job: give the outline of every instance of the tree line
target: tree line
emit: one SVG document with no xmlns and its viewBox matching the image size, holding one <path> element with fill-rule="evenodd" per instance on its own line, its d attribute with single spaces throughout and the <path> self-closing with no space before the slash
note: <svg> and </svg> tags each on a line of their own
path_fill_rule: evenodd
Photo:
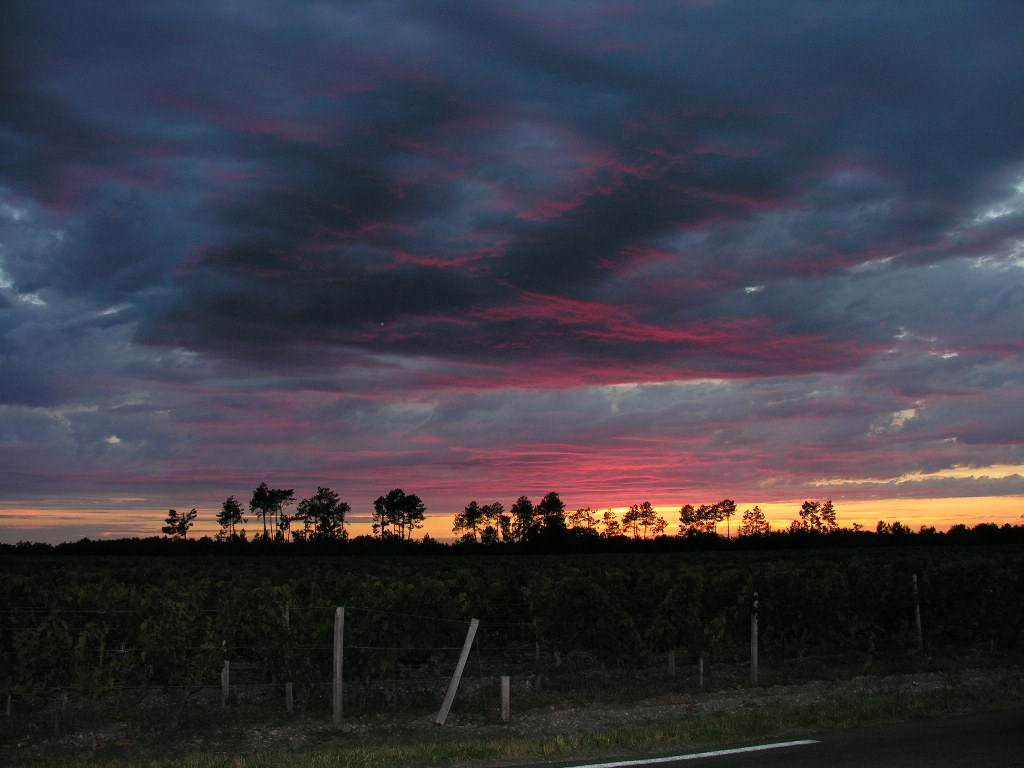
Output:
<svg viewBox="0 0 1024 768">
<path fill-rule="evenodd" d="M 248 504 L 248 513 L 262 523 L 262 531 L 253 538 L 264 541 L 347 541 L 346 516 L 352 511 L 349 503 L 341 500 L 338 493 L 328 487 L 318 487 L 316 493 L 299 501 L 293 514 L 287 510 L 295 501 L 294 489 L 272 488 L 263 481 L 253 492 Z M 375 538 L 411 540 L 415 531 L 424 524 L 426 506 L 416 494 L 407 494 L 399 487 L 377 498 L 373 504 L 372 527 Z M 238 541 L 247 539 L 246 531 L 240 527 L 248 523 L 241 502 L 232 494 L 221 505 L 216 517 L 219 529 L 214 537 L 218 540 Z M 169 538 L 185 540 L 199 512 L 193 507 L 188 513 L 180 513 L 175 509 L 169 510 L 161 531 Z"/>
<path fill-rule="evenodd" d="M 452 531 L 460 542 L 490 544 L 501 542 L 557 541 L 568 537 L 654 539 L 666 536 L 668 522 L 648 501 L 632 504 L 620 517 L 610 508 L 599 514 L 588 506 L 569 511 L 557 492 L 551 491 L 536 504 L 522 494 L 507 511 L 500 501 L 480 505 L 475 499 L 454 516 Z M 352 507 L 329 487 L 318 487 L 314 494 L 297 502 L 293 513 L 287 509 L 296 503 L 294 489 L 273 488 L 262 482 L 253 492 L 248 503 L 248 514 L 263 526 L 254 540 L 314 542 L 347 540 L 346 518 Z M 426 507 L 420 496 L 395 488 L 373 501 L 372 528 L 374 539 L 409 541 L 424 524 Z M 726 523 L 726 536 L 731 538 L 731 520 L 738 511 L 734 500 L 726 499 L 710 504 L 683 504 L 678 511 L 678 538 L 717 535 L 719 524 Z M 839 530 L 833 501 L 806 500 L 788 530 L 830 533 Z M 249 522 L 241 502 L 233 494 L 223 501 L 216 516 L 219 529 L 214 537 L 218 540 L 239 541 L 249 538 L 242 526 Z M 170 508 L 161 532 L 171 539 L 186 539 L 198 515 L 196 507 L 184 513 Z M 737 531 L 739 536 L 765 536 L 772 529 L 759 505 L 743 511 Z"/>
<path fill-rule="evenodd" d="M 668 521 L 655 510 L 649 501 L 633 504 L 619 517 L 610 507 L 599 516 L 591 507 L 584 507 L 568 513 L 558 494 L 551 491 L 535 507 L 527 496 L 520 496 L 507 513 L 500 502 L 481 505 L 474 499 L 455 517 L 452 529 L 460 541 L 489 544 L 500 541 L 521 542 L 533 539 L 556 538 L 569 534 L 586 537 L 647 539 L 666 536 Z M 685 504 L 679 509 L 677 537 L 690 537 L 717 534 L 718 525 L 725 521 L 727 528 L 727 538 L 731 536 L 730 521 L 737 511 L 735 500 L 724 499 L 716 503 L 699 505 Z M 835 507 L 830 499 L 825 501 L 809 500 L 802 502 L 797 518 L 788 526 L 790 531 L 830 533 L 838 530 Z M 771 526 L 760 506 L 755 506 L 742 512 L 738 535 L 743 536 L 766 535 L 771 532 Z"/>
</svg>

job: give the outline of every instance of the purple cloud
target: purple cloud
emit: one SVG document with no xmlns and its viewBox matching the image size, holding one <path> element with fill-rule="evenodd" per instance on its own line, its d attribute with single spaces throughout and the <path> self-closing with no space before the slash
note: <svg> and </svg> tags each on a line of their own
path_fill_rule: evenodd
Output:
<svg viewBox="0 0 1024 768">
<path fill-rule="evenodd" d="M 242 494 L 264 479 L 289 486 L 332 484 L 357 510 L 391 486 L 408 486 L 437 514 L 452 514 L 473 496 L 502 498 L 558 490 L 570 505 L 621 506 L 649 496 L 670 504 L 730 495 L 772 501 L 815 495 L 967 496 L 1022 493 L 1013 471 L 970 477 L 962 467 L 1022 467 L 1019 419 L 1024 285 L 1024 103 L 1018 98 L 1023 10 L 1009 3 L 935 11 L 930 3 L 822 5 L 792 2 L 763 7 L 724 2 L 638 7 L 616 3 L 285 4 L 269 2 L 189 8 L 40 2 L 8 9 L 0 38 L 0 383 L 0 502 L 34 508 L 33 500 L 130 497 L 156 509 Z"/>
</svg>

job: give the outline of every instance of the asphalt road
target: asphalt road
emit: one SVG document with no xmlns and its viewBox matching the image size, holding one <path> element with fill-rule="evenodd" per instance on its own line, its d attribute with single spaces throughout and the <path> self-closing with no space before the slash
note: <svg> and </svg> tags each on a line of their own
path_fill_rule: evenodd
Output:
<svg viewBox="0 0 1024 768">
<path fill-rule="evenodd" d="M 565 763 L 566 768 L 663 768 L 705 766 L 712 768 L 831 768 L 863 767 L 880 768 L 1024 767 L 1024 707 L 1009 710 L 932 720 L 904 722 L 810 735 L 793 740 L 781 739 L 744 747 L 748 752 L 724 749 L 710 752 L 615 760 Z"/>
</svg>

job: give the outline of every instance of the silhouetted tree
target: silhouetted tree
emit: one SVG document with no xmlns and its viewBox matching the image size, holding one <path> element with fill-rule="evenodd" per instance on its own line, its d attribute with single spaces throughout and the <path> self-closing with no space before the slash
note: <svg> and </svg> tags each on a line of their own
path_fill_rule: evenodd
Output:
<svg viewBox="0 0 1024 768">
<path fill-rule="evenodd" d="M 415 530 L 422 527 L 424 522 L 426 509 L 424 503 L 417 494 L 407 494 L 401 507 L 401 515 L 399 527 L 399 532 L 402 537 L 411 540 Z"/>
<path fill-rule="evenodd" d="M 820 514 L 823 526 L 826 532 L 832 532 L 838 530 L 835 508 L 831 499 L 827 499 L 821 506 Z"/>
<path fill-rule="evenodd" d="M 667 526 L 667 522 L 659 516 L 649 501 L 645 501 L 638 506 L 639 518 L 639 524 L 642 532 L 642 536 L 645 540 L 650 529 L 656 536 L 663 532 Z"/>
<path fill-rule="evenodd" d="M 631 535 L 635 539 L 639 538 L 639 521 L 640 517 L 639 506 L 633 503 L 623 514 L 621 524 L 622 531 L 627 535 Z"/>
<path fill-rule="evenodd" d="M 386 495 L 379 496 L 374 502 L 374 511 L 372 517 L 372 527 L 374 534 L 382 540 L 390 536 L 396 536 L 397 532 L 388 528 L 396 529 L 400 514 L 397 508 L 404 497 L 404 492 L 399 489 L 393 489 Z"/>
<path fill-rule="evenodd" d="M 806 500 L 802 503 L 799 513 L 799 519 L 792 521 L 790 531 L 806 531 L 824 533 L 831 533 L 838 529 L 834 507 L 831 499 L 823 503 L 816 500 Z"/>
<path fill-rule="evenodd" d="M 697 531 L 697 525 L 698 521 L 696 509 L 692 504 L 687 503 L 680 508 L 679 521 L 679 526 L 677 535 L 682 536 L 694 535 Z"/>
<path fill-rule="evenodd" d="M 667 527 L 667 522 L 658 515 L 649 501 L 632 505 L 623 515 L 622 525 L 625 531 L 632 534 L 633 538 L 641 538 L 646 539 L 649 529 L 655 536 L 663 534 Z"/>
<path fill-rule="evenodd" d="M 282 536 L 287 527 L 287 523 L 282 527 L 278 518 L 284 506 L 293 502 L 294 498 L 293 489 L 270 489 L 266 483 L 262 482 L 255 490 L 251 498 L 249 505 L 250 512 L 257 515 L 263 521 L 263 538 L 268 539 L 268 516 L 272 527 L 276 527 Z"/>
<path fill-rule="evenodd" d="M 686 503 L 680 510 L 680 524 L 679 535 L 686 536 L 714 534 L 718 520 L 719 509 L 717 504 L 713 505 L 702 504 L 698 508 Z"/>
<path fill-rule="evenodd" d="M 348 538 L 345 529 L 345 518 L 351 509 L 349 504 L 341 500 L 336 492 L 326 487 L 318 487 L 316 493 L 311 497 L 302 500 L 298 505 L 294 519 L 302 521 L 304 526 L 303 536 L 316 540 L 344 540 Z"/>
<path fill-rule="evenodd" d="M 217 537 L 221 539 L 236 538 L 237 534 L 236 526 L 245 523 L 241 505 L 232 494 L 221 504 L 221 509 L 217 514 L 217 521 L 220 527 Z"/>
<path fill-rule="evenodd" d="M 480 507 L 480 515 L 481 521 L 484 526 L 481 536 L 482 542 L 490 544 L 499 541 L 507 541 L 510 537 L 510 516 L 506 514 L 503 505 L 497 501 Z"/>
<path fill-rule="evenodd" d="M 546 533 L 558 533 L 566 530 L 566 524 L 565 505 L 557 493 L 552 491 L 547 494 L 535 508 L 535 517 L 539 519 L 539 524 Z"/>
<path fill-rule="evenodd" d="M 192 508 L 188 513 L 179 513 L 174 509 L 170 509 L 165 520 L 165 525 L 160 529 L 163 533 L 173 539 L 183 540 L 187 538 L 187 534 L 198 514 L 196 509 Z"/>
<path fill-rule="evenodd" d="M 251 513 L 259 517 L 263 525 L 263 532 L 262 536 L 264 539 L 268 538 L 267 518 L 270 513 L 271 500 L 270 499 L 270 490 L 264 481 L 254 490 L 248 506 Z"/>
<path fill-rule="evenodd" d="M 452 532 L 461 535 L 462 540 L 478 542 L 478 528 L 482 521 L 482 509 L 478 504 L 476 500 L 472 500 L 465 508 L 462 512 L 456 514 L 453 525 Z"/>
<path fill-rule="evenodd" d="M 259 517 L 263 524 L 263 538 L 267 540 L 266 527 L 266 519 L 272 509 L 273 503 L 271 499 L 270 491 L 265 482 L 261 482 L 258 487 L 254 490 L 252 497 L 249 501 L 249 511 Z"/>
<path fill-rule="evenodd" d="M 885 521 L 879 520 L 876 526 L 876 534 L 881 535 L 901 536 L 906 536 L 912 533 L 911 529 L 907 526 L 898 521 L 887 523 Z"/>
<path fill-rule="evenodd" d="M 529 498 L 524 495 L 518 498 L 511 508 L 511 538 L 515 541 L 524 541 L 535 523 L 535 512 L 534 507 Z"/>
<path fill-rule="evenodd" d="M 425 505 L 416 494 L 405 494 L 401 488 L 395 488 L 374 501 L 373 532 L 382 540 L 388 536 L 394 536 L 400 539 L 411 539 L 415 529 L 422 527 L 425 514 Z"/>
<path fill-rule="evenodd" d="M 742 516 L 739 532 L 739 536 L 756 536 L 765 535 L 770 532 L 770 525 L 760 507 L 755 505 L 752 509 L 745 510 Z"/>
<path fill-rule="evenodd" d="M 568 515 L 567 522 L 570 528 L 593 531 L 597 523 L 593 510 L 589 507 L 575 509 L 576 510 Z"/>
<path fill-rule="evenodd" d="M 605 538 L 614 538 L 622 535 L 621 525 L 618 519 L 612 509 L 608 507 L 603 514 L 601 521 L 602 529 L 600 535 Z"/>
<path fill-rule="evenodd" d="M 718 521 L 725 520 L 727 524 L 727 538 L 731 538 L 730 519 L 735 513 L 736 509 L 736 504 L 734 500 L 728 499 L 724 499 L 716 504 L 716 517 Z"/>
</svg>

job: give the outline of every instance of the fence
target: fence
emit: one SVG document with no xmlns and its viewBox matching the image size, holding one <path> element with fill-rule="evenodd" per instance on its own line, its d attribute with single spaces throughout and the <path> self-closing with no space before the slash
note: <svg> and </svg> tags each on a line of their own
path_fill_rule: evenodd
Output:
<svg viewBox="0 0 1024 768">
<path fill-rule="evenodd" d="M 817 657 L 856 654 L 865 659 L 946 645 L 1019 647 L 1022 624 L 1022 557 L 1017 554 L 953 562 L 948 558 L 922 561 L 920 574 L 901 563 L 826 559 L 803 562 L 690 563 L 683 558 L 512 562 L 533 567 L 514 574 L 506 561 L 469 570 L 457 561 L 424 575 L 395 572 L 389 580 L 366 572 L 374 563 L 348 567 L 342 587 L 326 588 L 306 570 L 269 580 L 263 568 L 259 587 L 247 587 L 245 569 L 201 570 L 204 581 L 173 589 L 174 560 L 161 565 L 153 575 L 131 571 L 141 586 L 106 580 L 107 562 L 60 585 L 30 573 L 4 580 L 0 618 L 0 686 L 8 719 L 24 711 L 59 713 L 79 702 L 94 702 L 101 708 L 126 698 L 134 704 L 178 699 L 208 706 L 282 713 L 298 710 L 324 719 L 398 709 L 439 716 L 444 705 L 474 708 L 497 720 L 513 703 L 540 699 L 542 690 L 583 688 L 611 673 L 661 680 L 675 688 L 703 685 L 706 676 L 730 674 L 735 684 L 778 681 L 778 669 Z M 346 604 L 341 629 L 334 594 L 359 595 Z M 456 697 L 450 683 L 458 666 L 466 678 Z M 466 637 L 475 614 L 479 627 L 467 652 Z M 131 606 L 122 608 L 81 607 L 89 603 Z"/>
<path fill-rule="evenodd" d="M 300 608 L 284 605 L 279 612 L 280 621 L 262 625 L 266 643 L 245 645 L 226 638 L 239 636 L 236 628 L 225 625 L 214 610 L 200 611 L 192 623 L 203 631 L 203 637 L 159 635 L 166 622 L 137 611 L 62 609 L 23 607 L 1 611 L 0 637 L 4 638 L 3 677 L 0 681 L 6 717 L 11 719 L 16 703 L 25 711 L 49 711 L 57 722 L 74 701 L 108 702 L 126 694 L 165 700 L 168 692 L 181 692 L 194 703 L 212 704 L 216 692 L 221 707 L 280 708 L 291 715 L 297 705 L 313 713 L 329 707 L 333 723 L 341 725 L 345 703 L 360 713 L 400 707 L 435 706 L 437 723 L 445 723 L 476 642 L 477 619 L 463 620 L 358 607 Z M 398 623 L 405 628 L 398 638 L 388 629 Z M 522 650 L 520 657 L 534 659 L 535 652 Z M 482 670 L 478 660 L 474 677 L 480 680 Z"/>
<path fill-rule="evenodd" d="M 228 629 L 213 610 L 200 612 L 204 619 L 194 623 L 206 630 L 206 639 L 179 642 L 173 637 L 116 636 L 117 628 L 136 623 L 152 633 L 164 625 L 154 617 L 127 611 L 17 609 L 4 612 L 5 617 L 17 617 L 23 624 L 6 625 L 4 635 L 18 643 L 31 636 L 36 642 L 32 657 L 44 663 L 29 665 L 24 653 L 5 663 L 5 669 L 31 670 L 42 678 L 19 675 L 7 680 L 6 713 L 10 716 L 15 691 L 26 701 L 45 693 L 65 707 L 71 695 L 98 697 L 124 691 L 144 691 L 153 685 L 192 691 L 213 690 L 219 675 L 220 706 L 225 707 L 246 700 L 246 689 L 281 690 L 284 711 L 293 714 L 298 685 L 304 709 L 316 709 L 315 699 L 329 691 L 331 718 L 336 726 L 343 720 L 346 664 L 350 681 L 349 699 L 361 703 L 364 712 L 374 691 L 390 690 L 390 698 L 410 700 L 425 686 L 433 695 L 443 681 L 448 684 L 436 718 L 439 725 L 445 722 L 477 639 L 478 619 L 460 620 L 358 607 L 335 607 L 332 618 L 323 607 L 300 609 L 286 604 L 279 609 L 280 621 L 271 626 L 264 646 L 228 644 Z M 571 660 L 557 648 L 543 649 L 539 640 L 531 647 L 506 643 L 510 629 L 531 626 L 523 623 L 506 623 L 480 635 L 495 645 L 486 649 L 487 671 L 479 651 L 475 679 L 500 678 L 500 710 L 503 721 L 510 717 L 511 671 L 532 670 L 532 684 L 539 685 L 540 670 L 551 671 L 565 665 L 579 669 L 585 652 L 574 651 Z M 759 596 L 754 592 L 749 610 L 749 676 L 752 685 L 759 683 Z M 371 643 L 367 637 L 386 638 L 396 621 L 405 626 L 403 642 L 387 644 Z M 913 589 L 919 648 L 923 643 L 915 573 Z M 667 676 L 676 676 L 676 648 L 667 652 Z M 704 684 L 705 655 L 698 650 L 697 666 L 699 686 Z M 441 637 L 452 639 L 449 645 L 429 645 Z M 466 634 L 461 645 L 454 642 L 463 628 Z M 154 639 L 166 652 L 154 654 Z M 208 639 L 220 633 L 219 645 Z"/>
</svg>

